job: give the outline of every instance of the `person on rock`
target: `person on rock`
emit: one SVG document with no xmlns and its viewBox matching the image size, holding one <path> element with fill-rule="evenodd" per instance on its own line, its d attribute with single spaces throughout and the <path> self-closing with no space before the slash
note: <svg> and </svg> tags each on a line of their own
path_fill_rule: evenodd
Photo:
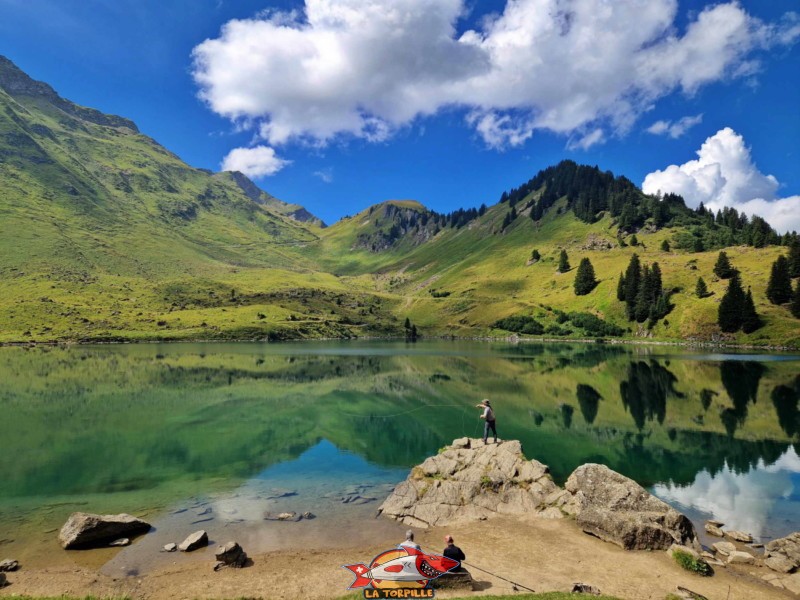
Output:
<svg viewBox="0 0 800 600">
<path fill-rule="evenodd" d="M 442 553 L 443 556 L 461 562 L 467 559 L 463 551 L 457 546 L 454 543 L 453 537 L 450 535 L 446 535 L 444 539 L 446 544 L 446 546 Z M 460 563 L 457 568 L 452 570 L 455 572 L 463 571 L 463 568 Z"/>
<path fill-rule="evenodd" d="M 494 443 L 498 443 L 497 431 L 496 430 L 495 415 L 489 399 L 485 399 L 475 407 L 477 408 L 483 408 L 483 412 L 479 417 L 484 420 L 484 428 L 483 441 L 485 445 L 487 443 L 489 431 L 492 431 L 494 438 Z"/>
</svg>

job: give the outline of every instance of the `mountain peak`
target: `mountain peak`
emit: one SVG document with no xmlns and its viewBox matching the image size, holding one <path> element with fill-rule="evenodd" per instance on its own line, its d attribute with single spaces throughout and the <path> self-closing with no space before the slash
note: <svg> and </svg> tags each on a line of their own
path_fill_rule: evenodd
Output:
<svg viewBox="0 0 800 600">
<path fill-rule="evenodd" d="M 119 116 L 105 114 L 95 109 L 83 107 L 63 98 L 48 84 L 40 81 L 34 80 L 7 57 L 0 55 L 0 88 L 15 99 L 31 98 L 44 100 L 56 108 L 75 118 L 99 125 L 118 128 L 123 127 L 138 133 L 138 128 L 133 121 Z"/>
</svg>

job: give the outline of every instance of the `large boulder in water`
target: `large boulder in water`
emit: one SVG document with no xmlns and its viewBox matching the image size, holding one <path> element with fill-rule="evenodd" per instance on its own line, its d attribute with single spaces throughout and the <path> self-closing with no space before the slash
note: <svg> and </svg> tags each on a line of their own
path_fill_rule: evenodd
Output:
<svg viewBox="0 0 800 600">
<path fill-rule="evenodd" d="M 62 528 L 59 534 L 59 541 L 65 549 L 91 548 L 95 547 L 106 546 L 112 541 L 125 537 L 131 537 L 148 532 L 151 526 L 146 522 L 127 514 L 109 515 L 101 515 L 77 512 L 72 514 Z"/>
<path fill-rule="evenodd" d="M 549 518 L 561 516 L 560 510 L 552 506 L 569 497 L 552 480 L 547 466 L 537 461 L 524 458 L 520 441 L 507 441 L 497 444 L 485 444 L 480 440 L 462 438 L 413 469 L 406 481 L 399 484 L 378 510 L 384 515 L 415 527 L 441 526 L 460 521 L 484 519 L 494 515 L 539 514 Z"/>
<path fill-rule="evenodd" d="M 664 550 L 675 544 L 699 547 L 694 527 L 689 519 L 649 493 L 634 481 L 600 464 L 585 464 L 575 470 L 566 481 L 566 490 L 573 495 L 566 508 L 575 514 L 578 525 L 586 532 L 618 545 L 627 550 L 641 549 Z"/>
</svg>

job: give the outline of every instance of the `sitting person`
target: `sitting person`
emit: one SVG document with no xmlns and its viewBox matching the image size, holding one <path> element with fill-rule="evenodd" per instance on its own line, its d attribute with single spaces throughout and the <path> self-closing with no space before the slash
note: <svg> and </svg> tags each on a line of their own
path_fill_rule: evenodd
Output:
<svg viewBox="0 0 800 600">
<path fill-rule="evenodd" d="M 447 545 L 442 554 L 446 557 L 461 562 L 467 559 L 463 551 L 457 546 L 454 543 L 453 537 L 450 535 L 446 535 L 444 539 Z M 461 565 L 452 571 L 455 572 L 463 571 L 464 569 Z"/>
<path fill-rule="evenodd" d="M 421 550 L 421 547 L 414 540 L 414 532 L 411 530 L 407 530 L 406 535 L 406 539 L 398 545 L 401 547 L 407 547 L 412 548 L 417 550 Z"/>
</svg>

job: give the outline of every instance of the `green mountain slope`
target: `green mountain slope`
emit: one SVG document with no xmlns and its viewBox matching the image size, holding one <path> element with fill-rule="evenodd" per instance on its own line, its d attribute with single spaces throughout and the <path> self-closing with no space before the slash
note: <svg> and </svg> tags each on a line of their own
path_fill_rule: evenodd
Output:
<svg viewBox="0 0 800 600">
<path fill-rule="evenodd" d="M 762 220 L 728 212 L 718 215 L 687 209 L 679 197 L 654 198 L 646 196 L 625 178 L 567 161 L 543 171 L 490 206 L 439 214 L 411 200 L 386 201 L 328 227 L 300 206 L 274 199 L 240 173 L 213 173 L 191 167 L 138 130 L 132 121 L 75 105 L 0 58 L 0 342 L 143 339 L 263 339 L 403 335 L 408 317 L 422 335 L 511 335 L 496 324 L 505 317 L 535 318 L 546 337 L 587 338 L 619 333 L 633 339 L 689 340 L 800 346 L 800 323 L 785 306 L 770 305 L 765 294 L 771 261 L 786 251 L 787 236 L 780 237 Z M 673 310 L 650 326 L 627 320 L 624 303 L 617 299 L 617 281 L 635 251 L 645 264 L 659 263 Z M 716 323 L 717 307 L 728 283 L 713 276 L 712 266 L 723 246 L 752 292 L 764 326 L 752 333 L 722 334 Z M 576 296 L 573 290 L 575 268 L 584 256 L 592 261 L 599 283 L 588 295 Z M 712 294 L 701 299 L 693 294 L 698 276 L 703 276 Z M 559 274 L 556 268 L 560 251 L 567 251 L 573 270 Z M 634 231 L 641 245 L 630 246 Z M 542 258 L 531 261 L 534 248 Z"/>
</svg>

